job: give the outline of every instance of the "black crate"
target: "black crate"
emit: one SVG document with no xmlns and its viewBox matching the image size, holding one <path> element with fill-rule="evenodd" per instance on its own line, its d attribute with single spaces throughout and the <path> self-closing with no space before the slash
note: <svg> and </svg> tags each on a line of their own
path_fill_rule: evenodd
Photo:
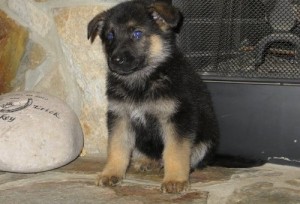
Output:
<svg viewBox="0 0 300 204">
<path fill-rule="evenodd" d="M 221 137 L 218 151 L 223 154 L 262 159 L 277 163 L 295 165 L 300 166 L 300 65 L 299 61 L 300 39 L 300 0 L 183 0 L 173 0 L 173 4 L 182 11 L 185 19 L 181 31 L 178 36 L 178 43 L 189 62 L 199 73 L 206 82 L 211 93 L 219 124 Z"/>
<path fill-rule="evenodd" d="M 173 0 L 173 4 L 181 10 L 184 16 L 184 22 L 178 38 L 179 45 L 193 67 L 198 70 L 204 79 L 217 80 L 227 80 L 250 81 L 297 82 L 300 78 L 300 65 L 299 61 L 300 41 L 300 0 L 289 1 L 283 0 L 193 0 L 186 1 L 180 0 Z"/>
</svg>

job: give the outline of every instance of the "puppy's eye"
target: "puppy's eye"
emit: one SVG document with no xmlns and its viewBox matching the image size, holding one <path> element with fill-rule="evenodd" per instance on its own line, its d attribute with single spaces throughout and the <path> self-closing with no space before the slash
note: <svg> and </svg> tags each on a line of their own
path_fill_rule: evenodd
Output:
<svg viewBox="0 0 300 204">
<path fill-rule="evenodd" d="M 114 38 L 114 33 L 113 32 L 109 32 L 107 35 L 107 39 L 110 41 L 112 41 Z"/>
<path fill-rule="evenodd" d="M 143 35 L 143 32 L 138 30 L 136 31 L 134 31 L 133 34 L 132 34 L 134 39 L 141 39 Z"/>
</svg>

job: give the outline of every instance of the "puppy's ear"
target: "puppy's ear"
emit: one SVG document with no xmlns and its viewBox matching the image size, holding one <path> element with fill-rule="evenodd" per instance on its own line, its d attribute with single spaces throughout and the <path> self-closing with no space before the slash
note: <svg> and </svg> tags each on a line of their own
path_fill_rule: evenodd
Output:
<svg viewBox="0 0 300 204">
<path fill-rule="evenodd" d="M 106 17 L 107 13 L 107 12 L 103 11 L 105 12 L 100 13 L 97 15 L 89 22 L 88 27 L 88 34 L 87 36 L 91 41 L 92 44 L 99 33 L 100 34 L 103 27 L 104 21 Z"/>
<path fill-rule="evenodd" d="M 179 10 L 174 7 L 170 4 L 169 4 L 162 2 L 156 2 L 152 4 L 151 4 L 148 9 L 154 21 L 156 21 L 156 22 L 163 31 L 166 31 L 172 29 L 177 29 L 177 28 L 181 22 L 182 18 L 182 15 Z"/>
</svg>

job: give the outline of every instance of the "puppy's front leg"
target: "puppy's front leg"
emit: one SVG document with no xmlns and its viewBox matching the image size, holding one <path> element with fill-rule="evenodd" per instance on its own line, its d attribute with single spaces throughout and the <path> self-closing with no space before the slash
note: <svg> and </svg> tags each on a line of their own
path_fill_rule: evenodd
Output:
<svg viewBox="0 0 300 204">
<path fill-rule="evenodd" d="M 134 143 L 133 136 L 129 133 L 128 123 L 125 119 L 121 118 L 116 118 L 112 121 L 108 121 L 110 127 L 109 128 L 108 151 L 108 156 L 106 164 L 102 172 L 99 176 L 97 183 L 99 185 L 100 183 L 105 186 L 113 186 L 120 182 L 124 178 L 130 159 L 131 153 L 133 149 Z"/>
<path fill-rule="evenodd" d="M 163 182 L 161 188 L 163 192 L 172 193 L 177 193 L 186 190 L 189 186 L 190 161 L 191 149 L 191 143 L 189 139 L 182 136 L 178 135 L 173 124 L 169 123 L 164 126 L 164 133 L 165 145 L 163 154 L 164 166 L 164 177 Z"/>
</svg>

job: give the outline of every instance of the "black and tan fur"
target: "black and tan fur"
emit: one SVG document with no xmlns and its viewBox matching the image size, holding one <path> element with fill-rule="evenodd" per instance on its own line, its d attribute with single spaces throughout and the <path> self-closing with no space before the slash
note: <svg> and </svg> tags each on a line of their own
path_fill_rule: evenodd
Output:
<svg viewBox="0 0 300 204">
<path fill-rule="evenodd" d="M 181 19 L 180 11 L 170 5 L 160 2 L 149 3 L 141 0 L 136 0 L 122 3 L 94 17 L 88 25 L 88 37 L 92 42 L 99 35 L 102 41 L 108 64 L 109 70 L 107 76 L 107 96 L 109 104 L 107 115 L 107 123 L 109 134 L 107 162 L 99 178 L 99 183 L 108 186 L 113 186 L 122 180 L 131 161 L 136 169 L 144 171 L 163 165 L 164 171 L 164 177 L 162 185 L 162 190 L 169 193 L 180 192 L 188 188 L 190 169 L 197 167 L 198 163 L 206 159 L 214 149 L 218 139 L 218 131 L 215 116 L 207 89 L 193 69 L 189 67 L 176 45 L 176 31 Z M 138 38 L 133 34 L 138 34 Z"/>
</svg>

